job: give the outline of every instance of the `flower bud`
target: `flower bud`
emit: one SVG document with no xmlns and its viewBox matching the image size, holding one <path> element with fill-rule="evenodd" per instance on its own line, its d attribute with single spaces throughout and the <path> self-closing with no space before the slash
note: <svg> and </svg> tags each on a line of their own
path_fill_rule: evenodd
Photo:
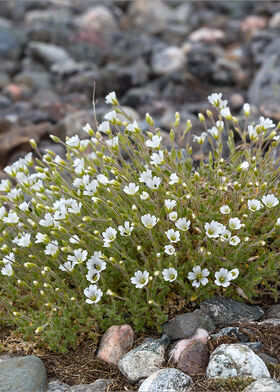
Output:
<svg viewBox="0 0 280 392">
<path fill-rule="evenodd" d="M 32 148 L 35 149 L 37 148 L 37 144 L 35 140 L 36 139 L 30 139 L 29 141 Z"/>
<path fill-rule="evenodd" d="M 203 114 L 202 113 L 198 113 L 198 117 L 201 122 L 204 123 L 205 122 L 205 118 Z"/>
</svg>

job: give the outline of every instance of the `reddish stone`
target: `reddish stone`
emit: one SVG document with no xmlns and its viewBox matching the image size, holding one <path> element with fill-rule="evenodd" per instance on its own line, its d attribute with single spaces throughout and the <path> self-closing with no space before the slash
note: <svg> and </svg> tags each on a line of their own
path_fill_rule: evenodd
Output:
<svg viewBox="0 0 280 392">
<path fill-rule="evenodd" d="M 251 15 L 242 20 L 241 29 L 244 33 L 250 33 L 252 34 L 262 29 L 265 29 L 267 25 L 267 18 L 260 16 L 255 15 Z"/>
<path fill-rule="evenodd" d="M 134 333 L 132 329 L 129 325 L 125 324 L 126 325 L 114 325 L 109 328 L 105 333 L 101 339 L 99 347 L 97 354 L 97 358 L 112 364 L 117 365 L 122 356 L 128 352 L 132 348 L 134 340 Z"/>
<path fill-rule="evenodd" d="M 216 43 L 225 39 L 225 35 L 223 31 L 218 29 L 205 27 L 203 27 L 197 30 L 196 30 L 189 35 L 189 39 L 192 41 L 196 41 L 210 43 Z"/>
<path fill-rule="evenodd" d="M 31 92 L 31 89 L 28 87 L 22 84 L 18 84 L 10 83 L 12 84 L 8 84 L 3 90 L 3 93 L 7 96 L 13 101 L 17 101 L 21 99 L 23 99 L 30 96 Z"/>
<path fill-rule="evenodd" d="M 169 355 L 169 361 L 174 361 L 172 362 L 178 363 L 181 353 L 186 349 L 189 344 L 195 340 L 198 340 L 205 344 L 206 344 L 208 339 L 209 335 L 207 331 L 201 328 L 198 328 L 195 333 L 195 334 L 190 337 L 190 338 L 179 340 L 170 352 Z"/>
<path fill-rule="evenodd" d="M 177 368 L 181 370 L 189 375 L 204 373 L 207 367 L 209 360 L 209 353 L 207 345 L 199 340 L 193 339 L 182 352 L 180 356 L 178 361 Z"/>
</svg>

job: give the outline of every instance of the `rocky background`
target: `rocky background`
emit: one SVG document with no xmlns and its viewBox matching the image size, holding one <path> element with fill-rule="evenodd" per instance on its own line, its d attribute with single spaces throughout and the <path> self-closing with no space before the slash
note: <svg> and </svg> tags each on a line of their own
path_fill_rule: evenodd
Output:
<svg viewBox="0 0 280 392">
<path fill-rule="evenodd" d="M 28 141 L 32 137 L 39 142 L 40 149 L 51 148 L 61 154 L 61 147 L 51 145 L 48 135 L 52 133 L 61 136 L 77 134 L 86 122 L 92 122 L 92 96 L 94 81 L 96 84 L 97 116 L 100 120 L 106 109 L 102 99 L 108 92 L 115 90 L 121 103 L 129 108 L 138 121 L 148 111 L 163 130 L 168 131 L 174 120 L 174 111 L 179 111 L 183 120 L 193 119 L 195 134 L 201 131 L 195 116 L 199 111 L 204 112 L 208 106 L 206 101 L 207 95 L 213 92 L 222 92 L 229 101 L 233 112 L 237 115 L 245 101 L 254 104 L 253 114 L 269 116 L 276 122 L 280 120 L 280 1 L 185 1 L 137 0 L 133 1 L 57 0 L 2 0 L 0 7 L 0 179 L 4 167 L 26 153 L 30 149 Z"/>
</svg>

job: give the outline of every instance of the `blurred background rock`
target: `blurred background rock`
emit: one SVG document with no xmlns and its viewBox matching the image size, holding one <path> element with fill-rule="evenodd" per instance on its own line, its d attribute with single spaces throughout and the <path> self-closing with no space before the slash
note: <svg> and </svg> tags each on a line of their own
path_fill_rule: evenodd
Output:
<svg viewBox="0 0 280 392">
<path fill-rule="evenodd" d="M 97 116 L 100 120 L 107 109 L 102 98 L 109 92 L 114 90 L 122 104 L 130 108 L 137 118 L 144 118 L 146 111 L 151 114 L 160 128 L 167 132 L 172 125 L 175 111 L 180 111 L 183 128 L 188 117 L 194 121 L 193 133 L 198 134 L 204 130 L 194 115 L 207 109 L 207 96 L 213 92 L 223 92 L 225 98 L 229 100 L 233 113 L 238 116 L 244 102 L 253 103 L 253 116 L 264 115 L 276 121 L 280 121 L 280 1 L 206 1 L 201 0 L 189 1 L 136 0 L 132 1 L 58 0 L 2 0 L 0 4 L 0 173 L 4 166 L 25 154 L 30 149 L 28 141 L 31 137 L 37 140 L 42 151 L 46 148 L 55 148 L 48 139 L 50 132 L 63 137 L 81 129 L 86 122 L 92 122 L 92 94 L 94 81 L 96 82 Z"/>
</svg>

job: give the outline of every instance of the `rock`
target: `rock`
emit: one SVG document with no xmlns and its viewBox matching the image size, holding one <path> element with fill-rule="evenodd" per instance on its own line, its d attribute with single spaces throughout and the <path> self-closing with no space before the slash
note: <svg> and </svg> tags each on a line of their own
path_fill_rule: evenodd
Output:
<svg viewBox="0 0 280 392">
<path fill-rule="evenodd" d="M 9 27 L 0 26 L 0 59 L 6 59 L 17 60 L 20 56 L 22 49 L 23 45 L 25 42 L 25 35 L 23 31 L 21 31 L 21 35 L 19 35 L 17 31 L 13 27 L 9 28 Z"/>
<path fill-rule="evenodd" d="M 12 358 L 12 356 L 10 354 L 6 353 L 2 354 L 0 354 L 0 363 L 7 360 Z"/>
<path fill-rule="evenodd" d="M 95 383 L 89 384 L 82 384 L 73 386 L 68 389 L 65 390 L 65 392 L 104 392 L 108 390 L 108 386 L 112 384 L 112 380 L 108 379 L 99 379 L 94 382 Z"/>
<path fill-rule="evenodd" d="M 8 85 L 10 81 L 10 77 L 9 77 L 8 73 L 4 72 L 0 72 L 0 89 L 1 89 L 7 85 Z"/>
<path fill-rule="evenodd" d="M 46 72 L 26 71 L 20 73 L 15 76 L 14 81 L 17 83 L 22 83 L 29 87 L 33 89 L 49 89 L 50 85 L 50 81 L 49 74 Z"/>
<path fill-rule="evenodd" d="M 124 324 L 126 325 L 114 325 L 109 328 L 102 337 L 100 343 L 96 357 L 108 363 L 117 365 L 122 356 L 128 352 L 132 348 L 134 340 L 134 334 L 133 330 L 130 325 Z"/>
<path fill-rule="evenodd" d="M 200 80 L 207 82 L 211 80 L 214 72 L 214 66 L 217 59 L 223 55 L 223 50 L 217 45 L 207 43 L 199 42 L 188 42 L 183 45 L 185 51 L 187 52 L 186 57 L 187 65 L 187 69 L 189 72 Z"/>
<path fill-rule="evenodd" d="M 246 73 L 243 71 L 239 62 L 227 57 L 219 57 L 216 62 L 213 66 L 213 73 L 212 78 L 213 82 L 224 85 L 243 84 L 246 80 Z"/>
<path fill-rule="evenodd" d="M 230 106 L 232 109 L 233 110 L 237 110 L 239 111 L 243 106 L 243 105 L 245 102 L 243 95 L 239 93 L 233 93 L 230 95 L 229 102 Z"/>
<path fill-rule="evenodd" d="M 269 28 L 274 29 L 276 29 L 280 27 L 280 11 L 278 12 L 276 12 L 271 18 L 269 22 Z"/>
<path fill-rule="evenodd" d="M 261 352 L 261 353 L 256 354 L 263 360 L 265 364 L 278 364 L 278 361 L 273 357 L 272 357 L 269 355 L 265 353 Z"/>
<path fill-rule="evenodd" d="M 167 369 L 162 369 L 156 372 L 151 375 L 143 382 L 137 392 L 157 392 L 161 391 L 176 392 L 187 392 L 193 383 L 191 377 L 184 373 L 176 369 L 170 368 L 165 368 Z"/>
<path fill-rule="evenodd" d="M 171 340 L 172 341 L 180 339 L 189 338 L 194 335 L 198 327 L 204 328 L 208 331 L 212 332 L 215 327 L 213 323 L 205 313 L 198 309 L 195 311 L 190 313 L 186 313 L 182 314 L 163 324 L 162 327 L 163 333 L 168 335 Z M 207 320 L 205 323 L 205 319 Z"/>
<path fill-rule="evenodd" d="M 217 43 L 224 40 L 225 38 L 225 33 L 221 30 L 213 28 L 203 27 L 199 29 L 194 31 L 189 35 L 188 39 L 192 41 L 204 42 L 209 43 Z"/>
<path fill-rule="evenodd" d="M 52 380 L 48 382 L 47 388 L 46 392 L 65 392 L 69 387 L 70 386 L 58 380 Z"/>
<path fill-rule="evenodd" d="M 211 354 L 206 373 L 207 378 L 218 378 L 241 377 L 251 377 L 256 379 L 263 378 L 270 378 L 269 372 L 264 362 L 249 348 L 241 344 L 222 344 L 216 348 L 214 352 Z"/>
<path fill-rule="evenodd" d="M 0 363 L 0 391 L 23 392 L 44 392 L 46 389 L 47 378 L 47 374 L 43 363 L 40 359 L 34 356 L 27 356 L 25 357 L 19 357 L 6 360 Z"/>
<path fill-rule="evenodd" d="M 261 16 L 255 15 L 250 15 L 243 19 L 243 20 L 241 24 L 241 29 L 243 33 L 248 33 L 252 35 L 253 34 L 259 30 L 265 29 L 267 25 L 267 18 Z"/>
<path fill-rule="evenodd" d="M 5 96 L 1 94 L 0 95 L 0 110 L 8 108 L 11 104 L 11 103 L 10 99 Z"/>
<path fill-rule="evenodd" d="M 155 0 L 147 2 L 146 0 L 136 0 L 132 2 L 131 1 L 128 12 L 128 18 L 130 22 L 131 20 L 133 25 L 141 29 L 141 33 L 144 29 L 144 31 L 151 34 L 156 34 L 164 31 L 167 25 L 170 18 L 171 11 L 165 2 L 160 0 Z"/>
<path fill-rule="evenodd" d="M 249 348 L 254 352 L 257 353 L 261 350 L 262 346 L 262 343 L 260 342 L 243 342 L 240 344 L 242 344 Z"/>
<path fill-rule="evenodd" d="M 67 136 L 71 137 L 76 135 L 77 134 L 81 138 L 83 139 L 89 136 L 84 132 L 82 128 L 88 123 L 92 123 L 92 111 L 80 110 L 73 113 L 70 113 L 65 116 L 58 124 L 56 128 L 58 134 Z"/>
<path fill-rule="evenodd" d="M 2 90 L 4 94 L 8 97 L 13 101 L 24 100 L 28 98 L 32 95 L 32 91 L 29 87 L 22 84 L 11 83 L 7 85 L 6 85 L 4 89 Z"/>
<path fill-rule="evenodd" d="M 265 314 L 264 318 L 267 319 L 279 318 L 280 320 L 280 304 L 274 304 L 276 305 L 272 305 L 265 313 Z"/>
<path fill-rule="evenodd" d="M 208 349 L 207 344 L 201 342 L 200 340 L 192 339 L 185 349 L 181 353 L 177 364 L 177 368 L 188 374 L 195 374 L 204 373 L 207 367 L 209 359 L 209 353 Z"/>
<path fill-rule="evenodd" d="M 66 9 L 68 8 L 61 9 L 55 8 L 57 9 L 53 9 L 49 8 L 51 9 L 39 9 L 33 10 L 26 12 L 24 20 L 25 24 L 29 25 L 40 24 L 38 25 L 49 23 L 54 23 L 54 22 L 62 24 L 68 23 L 71 18 L 71 15 L 70 10 Z"/>
<path fill-rule="evenodd" d="M 250 305 L 243 303 L 227 298 L 213 297 L 202 302 L 199 308 L 210 316 L 216 326 L 219 326 L 233 324 L 239 321 L 245 320 L 246 321 L 252 321 L 259 320 L 264 314 L 263 310 L 259 307 Z"/>
<path fill-rule="evenodd" d="M 165 75 L 175 71 L 182 70 L 186 62 L 186 58 L 184 50 L 174 46 L 170 46 L 172 47 L 168 47 L 162 51 L 156 52 L 153 56 L 151 61 L 151 65 L 153 73 L 157 75 Z"/>
<path fill-rule="evenodd" d="M 257 380 L 252 383 L 247 387 L 242 391 L 244 392 L 280 392 L 280 384 L 274 380 L 263 378 L 264 379 Z"/>
<path fill-rule="evenodd" d="M 131 383 L 135 383 L 140 380 L 148 377 L 155 372 L 159 370 L 162 365 L 164 361 L 165 351 L 166 348 L 169 343 L 169 339 L 166 335 L 160 339 L 155 339 L 149 338 L 145 340 L 142 344 L 125 354 L 119 362 L 118 368 Z"/>
<path fill-rule="evenodd" d="M 218 339 L 222 337 L 227 336 L 240 340 L 242 342 L 248 342 L 249 340 L 249 336 L 241 332 L 239 327 L 224 327 L 226 328 L 222 328 L 218 333 L 214 334 L 212 334 L 211 337 L 213 339 Z M 248 329 L 247 330 L 252 333 L 253 332 Z"/>
<path fill-rule="evenodd" d="M 103 34 L 109 31 L 116 30 L 117 26 L 116 20 L 110 9 L 104 6 L 95 6 L 97 7 L 90 8 L 83 14 L 76 19 L 76 24 L 79 29 L 89 30 L 102 33 Z"/>
<path fill-rule="evenodd" d="M 204 329 L 198 328 L 196 332 L 191 338 L 179 340 L 171 350 L 170 349 L 169 356 L 169 361 L 174 361 L 172 362 L 178 363 L 181 354 L 189 345 L 193 340 L 198 340 L 205 344 L 206 344 L 209 336 L 208 332 Z"/>
<path fill-rule="evenodd" d="M 72 60 L 70 56 L 64 48 L 52 44 L 32 41 L 29 44 L 29 49 L 31 52 L 32 56 L 40 61 L 44 64 L 48 66 L 50 66 L 54 64 L 61 63 L 59 64 L 68 63 Z"/>
<path fill-rule="evenodd" d="M 27 152 L 31 150 L 29 142 L 30 139 L 33 138 L 38 142 L 43 137 L 49 135 L 53 133 L 53 128 L 51 124 L 47 122 L 43 122 L 43 123 L 26 126 L 17 128 L 17 127 L 13 128 L 6 133 L 0 135 L 0 165 L 5 165 L 8 159 L 9 155 L 17 149 L 21 149 Z"/>
</svg>

